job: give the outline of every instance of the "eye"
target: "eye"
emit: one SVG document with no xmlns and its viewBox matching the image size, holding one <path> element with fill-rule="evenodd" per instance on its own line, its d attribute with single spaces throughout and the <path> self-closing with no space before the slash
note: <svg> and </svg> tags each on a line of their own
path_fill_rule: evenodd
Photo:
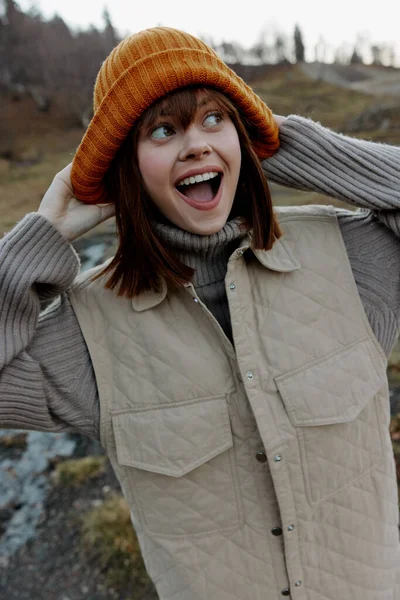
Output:
<svg viewBox="0 0 400 600">
<path fill-rule="evenodd" d="M 222 114 L 218 112 L 214 112 L 209 114 L 205 117 L 205 118 L 203 123 L 205 127 L 214 127 L 218 125 L 222 122 L 223 118 Z"/>
<path fill-rule="evenodd" d="M 150 134 L 153 139 L 159 140 L 167 138 L 172 136 L 174 132 L 174 130 L 172 126 L 168 124 L 160 124 L 153 129 Z"/>
</svg>

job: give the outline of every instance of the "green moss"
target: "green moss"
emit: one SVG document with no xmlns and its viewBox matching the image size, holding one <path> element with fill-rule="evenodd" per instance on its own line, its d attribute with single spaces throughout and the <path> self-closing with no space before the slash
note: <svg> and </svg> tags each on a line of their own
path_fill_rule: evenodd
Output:
<svg viewBox="0 0 400 600">
<path fill-rule="evenodd" d="M 129 507 L 122 497 L 116 494 L 108 499 L 102 504 L 84 515 L 82 525 L 83 543 L 85 551 L 96 561 L 104 572 L 109 585 L 118 591 L 128 588 L 135 592 L 135 597 L 139 597 L 137 593 L 143 591 L 151 584 L 143 562 L 139 546 L 131 521 Z"/>
<path fill-rule="evenodd" d="M 103 456 L 90 456 L 80 459 L 71 459 L 60 463 L 56 466 L 54 476 L 57 484 L 69 486 L 77 486 L 81 485 L 87 481 L 100 475 L 105 472 L 107 458 Z"/>
</svg>

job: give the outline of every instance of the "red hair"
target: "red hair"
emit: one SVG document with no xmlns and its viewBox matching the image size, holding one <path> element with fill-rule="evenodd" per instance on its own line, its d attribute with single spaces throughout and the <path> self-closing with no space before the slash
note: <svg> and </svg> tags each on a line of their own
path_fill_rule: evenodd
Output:
<svg viewBox="0 0 400 600">
<path fill-rule="evenodd" d="M 250 126 L 229 99 L 223 94 L 213 89 L 196 87 L 180 89 L 165 96 L 146 110 L 131 130 L 114 159 L 106 176 L 107 192 L 114 198 L 116 210 L 116 220 L 119 242 L 115 256 L 96 278 L 105 275 L 110 275 L 105 287 L 117 290 L 118 295 L 132 298 L 146 290 L 159 291 L 162 278 L 170 288 L 179 288 L 192 278 L 194 271 L 180 261 L 175 250 L 157 234 L 153 226 L 154 221 L 165 221 L 165 217 L 160 213 L 147 192 L 138 166 L 137 147 L 139 133 L 142 127 L 150 128 L 163 113 L 178 115 L 182 125 L 186 128 L 193 122 L 198 104 L 198 95 L 194 91 L 201 89 L 234 124 L 238 134 L 241 150 L 241 167 L 237 189 L 229 219 L 238 216 L 243 217 L 244 228 L 253 229 L 253 247 L 268 250 L 281 235 L 279 225 L 274 214 L 269 188 L 259 160 L 253 149 L 249 135 Z M 256 137 L 253 129 L 252 138 Z"/>
</svg>

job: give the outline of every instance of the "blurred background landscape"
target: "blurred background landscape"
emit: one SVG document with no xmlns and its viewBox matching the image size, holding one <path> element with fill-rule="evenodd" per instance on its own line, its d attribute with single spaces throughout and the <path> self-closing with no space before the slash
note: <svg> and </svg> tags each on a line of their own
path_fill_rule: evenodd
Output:
<svg viewBox="0 0 400 600">
<path fill-rule="evenodd" d="M 100 446 L 95 442 L 74 436 L 4 431 L 0 432 L 0 598 L 56 600 L 156 599 L 154 591 L 146 576 L 126 505 L 120 495 L 119 488 Z M 0 232 L 6 233 L 28 212 L 36 210 L 54 175 L 71 161 L 92 114 L 92 94 L 95 77 L 102 62 L 122 36 L 105 7 L 99 25 L 72 27 L 60 16 L 44 16 L 39 7 L 22 7 L 12 0 L 0 0 Z M 202 36 L 238 74 L 246 80 L 276 114 L 287 115 L 295 113 L 311 118 L 334 130 L 353 136 L 396 145 L 400 143 L 400 62 L 396 45 L 389 41 L 377 41 L 365 33 L 354 32 L 354 40 L 334 46 L 321 34 L 313 45 L 307 41 L 307 26 L 295 24 L 289 33 L 275 26 L 267 27 L 249 45 L 227 38 L 216 41 L 211 34 Z M 115 225 L 109 221 L 75 242 L 82 261 L 82 269 L 98 264 L 113 253 L 115 245 Z M 395 347 L 389 362 L 392 416 L 391 433 L 400 482 L 400 347 Z M 344 203 L 321 195 L 304 193 L 272 185 L 273 199 L 276 205 L 326 203 L 347 207 Z"/>
</svg>

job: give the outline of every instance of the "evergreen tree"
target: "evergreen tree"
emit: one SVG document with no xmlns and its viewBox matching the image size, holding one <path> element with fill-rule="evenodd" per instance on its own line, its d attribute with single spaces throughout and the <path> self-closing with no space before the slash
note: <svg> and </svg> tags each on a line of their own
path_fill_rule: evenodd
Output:
<svg viewBox="0 0 400 600">
<path fill-rule="evenodd" d="M 296 23 L 294 31 L 294 45 L 295 61 L 298 62 L 304 62 L 305 58 L 305 46 L 304 46 L 302 34 L 299 26 Z"/>
<path fill-rule="evenodd" d="M 112 23 L 110 14 L 106 6 L 103 11 L 104 29 L 103 35 L 105 40 L 106 46 L 106 51 L 109 52 L 118 44 L 119 40 Z"/>
</svg>

